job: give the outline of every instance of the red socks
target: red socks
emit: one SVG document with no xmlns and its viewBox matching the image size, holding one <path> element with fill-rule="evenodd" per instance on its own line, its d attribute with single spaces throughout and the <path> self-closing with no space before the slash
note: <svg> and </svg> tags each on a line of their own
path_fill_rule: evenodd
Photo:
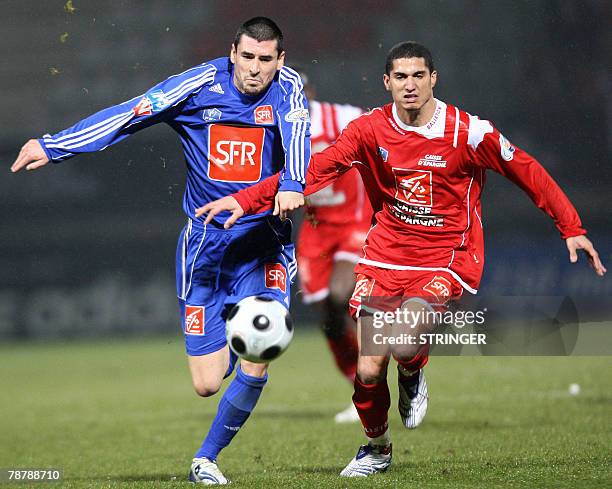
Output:
<svg viewBox="0 0 612 489">
<path fill-rule="evenodd" d="M 370 438 L 375 438 L 384 434 L 388 428 L 388 411 L 390 407 L 390 395 L 386 379 L 377 384 L 364 384 L 355 376 L 353 402 L 357 410 L 363 426 L 366 436 Z"/>
<path fill-rule="evenodd" d="M 344 330 L 343 334 L 335 338 L 327 338 L 328 345 L 334 356 L 337 367 L 350 382 L 354 381 L 356 374 L 358 355 L 358 346 L 357 337 L 353 328 L 346 326 Z"/>
</svg>

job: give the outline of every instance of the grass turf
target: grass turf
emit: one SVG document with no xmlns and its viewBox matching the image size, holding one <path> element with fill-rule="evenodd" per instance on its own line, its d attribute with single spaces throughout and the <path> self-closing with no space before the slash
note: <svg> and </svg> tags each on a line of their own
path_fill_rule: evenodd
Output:
<svg viewBox="0 0 612 489">
<path fill-rule="evenodd" d="M 431 396 L 429 412 L 423 425 L 413 432 L 402 429 L 396 407 L 395 367 L 391 368 L 389 382 L 392 394 L 391 431 L 394 443 L 394 463 L 388 472 L 367 480 L 344 480 L 337 476 L 364 439 L 359 425 L 333 425 L 333 414 L 349 405 L 352 390 L 336 371 L 322 337 L 316 331 L 299 331 L 289 351 L 271 366 L 270 380 L 251 419 L 219 458 L 220 466 L 236 488 L 347 487 L 491 488 L 495 487 L 556 488 L 611 487 L 612 360 L 605 357 L 434 357 L 426 369 Z M 36 484 L 42 487 L 190 487 L 185 480 L 190 460 L 210 425 L 219 398 L 201 399 L 192 393 L 181 338 L 43 345 L 17 344 L 0 346 L 1 370 L 0 467 L 60 467 L 65 471 L 62 483 Z M 583 391 L 577 396 L 568 395 L 569 383 L 579 383 Z"/>
</svg>

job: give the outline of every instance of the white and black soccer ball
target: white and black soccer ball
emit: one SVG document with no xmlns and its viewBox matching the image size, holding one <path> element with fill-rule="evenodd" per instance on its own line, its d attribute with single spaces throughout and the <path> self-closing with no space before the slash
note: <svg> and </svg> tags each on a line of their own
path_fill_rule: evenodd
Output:
<svg viewBox="0 0 612 489">
<path fill-rule="evenodd" d="M 288 310 L 283 304 L 271 298 L 260 296 L 250 296 L 239 301 L 229 312 L 226 324 L 226 338 L 231 349 L 240 357 L 255 363 L 265 363 L 273 360 L 280 356 L 288 347 L 293 337 L 293 323 Z"/>
</svg>

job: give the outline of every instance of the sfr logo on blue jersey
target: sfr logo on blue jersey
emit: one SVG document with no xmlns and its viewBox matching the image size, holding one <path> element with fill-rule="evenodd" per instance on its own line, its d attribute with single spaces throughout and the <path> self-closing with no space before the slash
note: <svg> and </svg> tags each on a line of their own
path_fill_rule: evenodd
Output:
<svg viewBox="0 0 612 489">
<path fill-rule="evenodd" d="M 271 124 L 274 122 L 273 117 L 273 111 L 271 105 L 265 105 L 263 106 L 259 106 L 255 109 L 254 114 L 255 124 Z"/>
<path fill-rule="evenodd" d="M 284 293 L 286 293 L 286 279 L 287 281 L 286 271 L 284 267 L 281 263 L 269 263 L 265 265 L 265 284 L 267 288 L 278 289 Z"/>
<path fill-rule="evenodd" d="M 209 162 L 208 173 L 209 179 L 227 182 L 256 182 L 260 180 L 262 168 L 262 157 L 265 134 L 265 128 L 233 126 L 228 126 L 220 124 L 211 124 L 209 128 L 208 149 Z"/>
</svg>

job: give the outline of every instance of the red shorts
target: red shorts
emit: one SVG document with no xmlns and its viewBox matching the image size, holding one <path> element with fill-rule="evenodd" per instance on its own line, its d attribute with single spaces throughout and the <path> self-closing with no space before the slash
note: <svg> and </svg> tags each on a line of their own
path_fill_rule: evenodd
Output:
<svg viewBox="0 0 612 489">
<path fill-rule="evenodd" d="M 301 227 L 297 242 L 298 273 L 303 294 L 302 301 L 307 304 L 325 299 L 329 293 L 329 283 L 332 273 L 334 262 L 343 260 L 356 263 L 361 256 L 365 238 L 370 227 L 370 222 L 358 223 L 351 223 L 347 225 L 342 225 L 326 223 L 319 223 L 315 226 L 309 221 L 305 220 Z"/>
<path fill-rule="evenodd" d="M 357 270 L 358 274 L 355 288 L 349 303 L 349 311 L 354 320 L 358 317 L 362 297 L 398 297 L 408 298 L 417 297 L 425 300 L 435 309 L 443 309 L 450 301 L 458 299 L 463 294 L 463 287 L 451 274 L 445 271 L 422 271 L 385 269 L 366 265 L 358 265 Z"/>
</svg>

